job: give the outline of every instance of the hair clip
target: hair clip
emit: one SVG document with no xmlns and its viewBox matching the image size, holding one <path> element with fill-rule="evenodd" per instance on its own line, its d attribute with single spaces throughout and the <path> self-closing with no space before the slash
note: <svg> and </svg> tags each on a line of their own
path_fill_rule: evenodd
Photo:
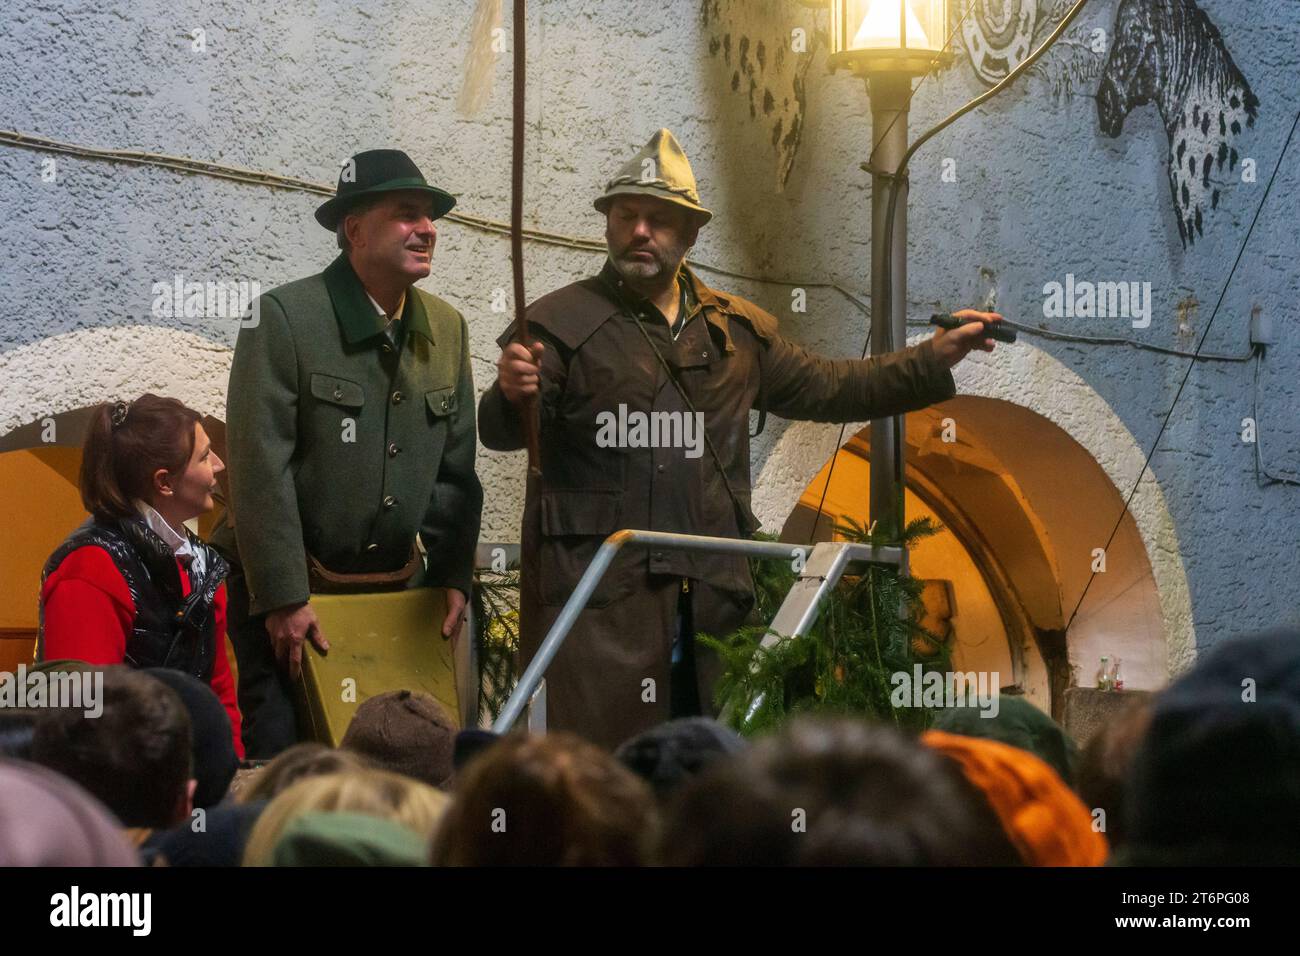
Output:
<svg viewBox="0 0 1300 956">
<path fill-rule="evenodd" d="M 123 401 L 119 401 L 114 404 L 112 415 L 112 425 L 114 429 L 120 427 L 126 420 L 129 410 L 129 404 Z"/>
</svg>

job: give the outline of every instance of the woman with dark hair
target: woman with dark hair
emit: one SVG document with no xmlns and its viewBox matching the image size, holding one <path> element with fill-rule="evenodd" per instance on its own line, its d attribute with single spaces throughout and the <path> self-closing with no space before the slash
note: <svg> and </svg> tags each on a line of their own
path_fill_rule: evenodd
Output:
<svg viewBox="0 0 1300 956">
<path fill-rule="evenodd" d="M 217 474 L 225 467 L 212 449 L 198 413 L 177 400 L 147 394 L 131 403 L 105 404 L 96 410 L 84 445 L 80 479 L 81 500 L 91 517 L 64 541 L 45 564 L 40 597 L 41 616 L 37 660 L 74 659 L 98 665 L 124 664 L 137 668 L 162 667 L 183 671 L 210 685 L 228 713 L 236 755 L 244 757 L 234 683 L 225 651 L 227 565 L 220 555 L 187 529 L 184 523 L 212 509 Z"/>
</svg>

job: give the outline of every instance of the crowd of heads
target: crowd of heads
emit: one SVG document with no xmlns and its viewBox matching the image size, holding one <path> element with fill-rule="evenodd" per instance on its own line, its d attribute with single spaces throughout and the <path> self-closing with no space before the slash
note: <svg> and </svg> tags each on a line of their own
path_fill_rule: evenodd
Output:
<svg viewBox="0 0 1300 956">
<path fill-rule="evenodd" d="M 1224 642 L 1164 691 L 1136 695 L 1080 748 L 1044 713 L 1022 699 L 1008 698 L 992 720 L 957 709 L 940 712 L 920 735 L 855 716 L 795 716 L 776 732 L 749 741 L 706 717 L 670 721 L 628 740 L 612 754 L 574 735 L 459 731 L 449 713 L 427 694 L 399 690 L 366 700 L 337 748 L 302 742 L 262 765 L 237 767 L 220 706 L 208 687 L 179 673 L 103 668 L 103 712 L 94 718 L 72 708 L 0 710 L 0 865 L 699 866 L 703 865 L 1054 866 L 1293 863 L 1300 858 L 1300 835 L 1279 822 L 1300 818 L 1300 639 L 1284 631 Z"/>
</svg>

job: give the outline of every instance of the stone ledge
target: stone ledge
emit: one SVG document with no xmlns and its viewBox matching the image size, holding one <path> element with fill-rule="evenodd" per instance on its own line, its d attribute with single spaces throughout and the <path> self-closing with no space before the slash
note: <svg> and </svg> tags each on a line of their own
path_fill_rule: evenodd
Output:
<svg viewBox="0 0 1300 956">
<path fill-rule="evenodd" d="M 1113 692 L 1078 686 L 1067 688 L 1064 694 L 1063 718 L 1062 722 L 1065 730 L 1082 748 L 1093 735 L 1118 715 L 1130 702 L 1149 697 L 1152 692 L 1140 690 Z"/>
</svg>

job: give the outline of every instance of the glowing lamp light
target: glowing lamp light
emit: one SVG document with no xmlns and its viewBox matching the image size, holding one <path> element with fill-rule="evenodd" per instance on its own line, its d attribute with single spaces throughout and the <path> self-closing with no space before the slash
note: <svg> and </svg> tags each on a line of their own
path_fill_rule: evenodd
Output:
<svg viewBox="0 0 1300 956">
<path fill-rule="evenodd" d="M 831 69 L 848 68 L 855 72 L 868 74 L 888 72 L 917 75 L 928 71 L 940 57 L 948 36 L 948 0 L 830 0 L 831 20 Z"/>
<path fill-rule="evenodd" d="M 903 17 L 901 23 L 898 14 L 899 2 L 882 2 L 878 0 L 872 0 L 868 4 L 867 11 L 852 41 L 852 47 L 856 49 L 881 48 L 897 49 L 909 46 L 925 49 L 929 45 L 923 28 L 910 5 L 902 4 Z"/>
</svg>

